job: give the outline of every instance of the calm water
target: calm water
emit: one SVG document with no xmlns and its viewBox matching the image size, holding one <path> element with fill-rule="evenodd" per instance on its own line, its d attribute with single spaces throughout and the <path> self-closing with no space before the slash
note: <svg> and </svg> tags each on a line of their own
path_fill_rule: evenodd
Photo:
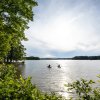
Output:
<svg viewBox="0 0 100 100">
<path fill-rule="evenodd" d="M 45 92 L 53 91 L 61 94 L 67 97 L 71 95 L 72 94 L 68 92 L 66 86 L 65 88 L 64 84 L 68 84 L 67 83 L 75 81 L 77 79 L 84 78 L 88 80 L 89 79 L 97 80 L 99 78 L 95 77 L 99 74 L 100 74 L 100 61 L 98 60 L 33 60 L 29 61 L 30 60 L 26 61 L 25 60 L 25 65 L 23 66 L 19 66 L 20 69 L 22 74 L 25 78 L 29 76 L 33 77 L 32 78 L 32 83 L 35 84 L 36 84 L 36 86 L 40 89 Z M 53 67 L 50 69 L 46 67 L 50 64 Z M 61 66 L 61 68 L 58 68 L 57 65 L 60 64 Z"/>
</svg>

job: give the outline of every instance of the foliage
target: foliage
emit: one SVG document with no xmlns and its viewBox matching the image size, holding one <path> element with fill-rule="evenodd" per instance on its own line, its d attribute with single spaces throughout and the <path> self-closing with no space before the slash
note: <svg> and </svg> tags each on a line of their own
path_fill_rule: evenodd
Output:
<svg viewBox="0 0 100 100">
<path fill-rule="evenodd" d="M 10 60 L 11 63 L 13 60 L 15 61 L 19 60 L 23 60 L 25 58 L 22 58 L 26 55 L 24 51 L 26 50 L 22 44 L 20 42 L 17 46 L 16 44 L 16 47 L 11 47 L 11 49 L 7 56 L 9 59 L 8 60 Z M 10 61 L 6 61 L 8 62 Z"/>
<path fill-rule="evenodd" d="M 0 0 L 0 59 L 4 59 L 3 58 L 7 59 L 8 62 L 9 56 L 6 55 L 10 55 L 8 54 L 12 53 L 13 49 L 12 48 L 16 49 L 15 48 L 17 45 L 18 47 L 19 42 L 20 44 L 22 40 L 26 40 L 26 38 L 24 32 L 26 28 L 27 30 L 28 26 L 27 27 L 28 23 L 28 22 L 33 20 L 33 13 L 32 8 L 37 5 L 37 2 L 34 0 Z M 22 52 L 24 51 L 19 51 Z M 21 48 L 20 50 L 22 50 Z M 14 51 L 13 53 L 15 53 Z"/>
<path fill-rule="evenodd" d="M 3 58 L 7 55 L 7 51 L 11 50 L 10 49 L 10 44 L 9 43 L 11 39 L 11 35 L 8 36 L 8 35 L 0 31 L 0 60 Z"/>
<path fill-rule="evenodd" d="M 0 100 L 62 100 L 64 99 L 60 96 L 59 96 L 54 93 L 49 94 L 45 93 L 43 93 L 36 88 L 37 87 L 31 84 L 31 79 L 30 77 L 26 79 L 24 79 L 21 75 L 20 78 L 17 78 L 16 72 L 17 72 L 15 67 L 11 65 L 0 65 Z"/>
<path fill-rule="evenodd" d="M 97 87 L 93 88 L 92 84 L 97 84 L 92 80 L 88 80 L 90 81 L 83 79 L 79 80 L 81 81 L 78 80 L 72 83 L 69 83 L 67 86 L 70 88 L 67 90 L 75 90 L 75 92 L 77 95 L 76 100 L 99 100 L 100 98 L 100 87 Z"/>
</svg>

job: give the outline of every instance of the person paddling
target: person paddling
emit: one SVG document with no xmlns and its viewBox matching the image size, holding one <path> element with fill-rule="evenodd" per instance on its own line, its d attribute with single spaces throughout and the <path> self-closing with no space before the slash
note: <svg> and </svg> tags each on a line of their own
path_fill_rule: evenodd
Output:
<svg viewBox="0 0 100 100">
<path fill-rule="evenodd" d="M 58 68 L 61 68 L 60 64 L 59 63 Z"/>
<path fill-rule="evenodd" d="M 50 64 L 46 67 L 51 68 L 51 65 Z"/>
</svg>

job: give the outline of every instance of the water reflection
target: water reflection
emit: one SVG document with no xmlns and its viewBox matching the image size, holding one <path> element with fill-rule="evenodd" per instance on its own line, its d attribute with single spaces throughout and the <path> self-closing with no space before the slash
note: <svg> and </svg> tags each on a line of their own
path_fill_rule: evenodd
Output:
<svg viewBox="0 0 100 100">
<path fill-rule="evenodd" d="M 96 80 L 96 75 L 99 74 L 100 69 L 99 65 L 100 67 L 100 62 L 98 61 L 77 61 L 71 60 L 73 61 L 69 60 L 40 60 L 36 61 L 36 60 L 34 61 L 25 61 L 25 66 L 21 66 L 19 67 L 23 76 L 26 77 L 31 76 L 32 78 L 32 83 L 36 85 L 39 89 L 45 92 L 49 92 L 51 91 L 56 92 L 63 95 L 64 96 L 68 98 L 69 98 L 72 93 L 70 93 L 68 92 L 66 87 L 63 85 L 68 83 L 74 81 L 77 79 L 80 79 L 82 77 L 84 78 Z M 49 64 L 53 67 L 51 68 L 47 68 L 47 64 L 48 66 Z M 57 68 L 58 64 L 60 64 L 61 68 Z"/>
</svg>

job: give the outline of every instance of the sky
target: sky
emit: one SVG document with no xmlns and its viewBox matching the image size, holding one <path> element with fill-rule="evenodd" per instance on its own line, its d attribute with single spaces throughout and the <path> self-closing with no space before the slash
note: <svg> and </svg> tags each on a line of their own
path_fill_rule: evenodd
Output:
<svg viewBox="0 0 100 100">
<path fill-rule="evenodd" d="M 39 5 L 34 8 L 33 7 L 34 17 L 34 21 L 29 23 L 29 29 L 25 31 L 26 36 L 28 39 L 28 41 L 24 42 L 23 43 L 26 49 L 27 56 L 37 56 L 42 58 L 49 57 L 61 57 L 59 58 L 65 57 L 84 56 L 89 56 L 100 55 L 100 0 L 37 0 L 38 4 Z"/>
</svg>

